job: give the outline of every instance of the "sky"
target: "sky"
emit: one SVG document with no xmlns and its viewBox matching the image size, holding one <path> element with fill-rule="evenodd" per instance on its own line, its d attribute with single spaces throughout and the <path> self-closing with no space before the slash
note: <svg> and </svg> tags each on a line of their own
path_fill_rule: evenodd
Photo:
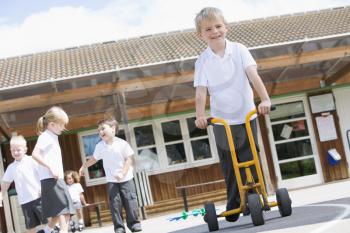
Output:
<svg viewBox="0 0 350 233">
<path fill-rule="evenodd" d="M 324 9 L 345 6 L 350 6 L 350 0 L 175 0 L 43 0 L 0 0 L 0 59 L 4 58 L 85 45 L 148 35 L 181 30 L 194 29 L 194 17 L 202 8 L 210 6 L 220 8 L 228 22 L 235 22 L 243 20 Z"/>
</svg>

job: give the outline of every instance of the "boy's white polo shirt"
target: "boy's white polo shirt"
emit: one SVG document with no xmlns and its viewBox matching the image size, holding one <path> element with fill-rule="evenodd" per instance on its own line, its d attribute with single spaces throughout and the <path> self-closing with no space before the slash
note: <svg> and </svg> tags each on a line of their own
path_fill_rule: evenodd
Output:
<svg viewBox="0 0 350 233">
<path fill-rule="evenodd" d="M 2 179 L 2 181 L 10 183 L 15 182 L 15 186 L 18 197 L 18 201 L 20 205 L 30 202 L 39 198 L 41 194 L 41 186 L 38 174 L 38 165 L 36 161 L 30 156 L 24 155 L 20 162 L 16 160 L 9 165 Z"/>
<path fill-rule="evenodd" d="M 246 72 L 246 68 L 250 66 L 256 66 L 256 63 L 249 51 L 244 45 L 226 40 L 226 45 L 224 57 L 221 57 L 217 55 L 208 47 L 198 58 L 195 65 L 194 87 L 201 86 L 207 87 L 210 95 L 210 107 L 212 116 L 225 119 L 230 124 L 241 124 L 245 122 L 245 117 L 250 110 L 255 109 L 252 87 L 251 87 Z"/>
<path fill-rule="evenodd" d="M 49 130 L 45 130 L 38 138 L 35 148 L 39 148 L 41 151 L 41 155 L 45 161 L 50 167 L 56 171 L 60 179 L 64 179 L 63 165 L 60 144 L 59 146 L 58 136 Z M 39 168 L 39 176 L 40 180 L 48 179 L 49 178 L 53 178 L 53 177 L 49 169 L 45 167 L 40 165 Z"/>
<path fill-rule="evenodd" d="M 125 182 L 133 178 L 133 169 L 131 165 L 126 175 L 123 180 L 117 180 L 115 175 L 122 171 L 124 165 L 127 158 L 132 156 L 134 153 L 128 142 L 120 138 L 114 137 L 112 145 L 106 144 L 102 139 L 96 146 L 94 151 L 93 156 L 96 160 L 102 159 L 107 181 L 108 182 L 118 183 Z"/>
</svg>

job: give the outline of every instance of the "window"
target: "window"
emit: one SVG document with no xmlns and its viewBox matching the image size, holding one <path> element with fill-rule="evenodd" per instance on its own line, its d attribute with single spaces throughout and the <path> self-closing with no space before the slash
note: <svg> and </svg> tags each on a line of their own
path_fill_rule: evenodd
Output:
<svg viewBox="0 0 350 233">
<path fill-rule="evenodd" d="M 277 161 L 278 161 L 281 179 L 283 180 L 317 174 L 314 156 L 314 151 L 312 147 L 311 135 L 310 135 L 308 122 L 303 101 L 296 101 L 294 102 L 276 104 L 276 110 L 270 113 L 270 118 L 273 138 L 276 154 Z"/>
<path fill-rule="evenodd" d="M 149 125 L 140 126 L 133 128 L 137 150 L 138 155 L 138 159 L 137 163 L 140 168 L 148 171 L 157 169 L 160 167 L 159 163 L 158 154 L 155 141 L 154 132 L 152 124 L 147 124 Z"/>
<path fill-rule="evenodd" d="M 195 117 L 191 114 L 187 114 L 178 116 L 162 118 L 156 120 L 130 123 L 130 143 L 135 153 L 135 170 L 146 170 L 150 174 L 154 174 L 192 167 L 205 165 L 217 162 L 216 148 L 215 141 L 210 128 L 204 130 L 196 128 L 195 123 Z M 95 146 L 100 140 L 97 130 L 92 130 L 79 133 L 79 137 L 82 160 L 84 162 L 92 156 Z M 96 185 L 106 183 L 102 160 L 96 164 L 88 168 L 88 173 L 85 178 L 88 186 Z M 125 131 L 120 127 L 117 136 L 125 140 Z"/>
<path fill-rule="evenodd" d="M 97 130 L 91 130 L 89 131 L 78 133 L 81 152 L 82 160 L 84 162 L 91 158 L 93 155 L 94 150 L 97 143 L 101 141 L 101 139 L 98 134 Z M 88 168 L 88 172 L 85 176 L 86 185 L 89 186 L 101 184 L 106 183 L 105 174 L 103 167 L 103 163 L 100 159 L 96 164 L 93 165 Z M 116 135 L 116 136 L 126 140 L 125 133 L 123 129 L 122 128 L 121 130 L 119 125 L 119 129 Z"/>
<path fill-rule="evenodd" d="M 191 147 L 193 155 L 194 160 L 196 161 L 204 159 L 212 158 L 212 154 L 211 153 L 209 139 L 207 129 L 198 129 L 195 125 L 195 117 L 191 117 L 186 119 L 188 128 L 188 131 L 191 143 Z"/>
<path fill-rule="evenodd" d="M 167 157 L 168 165 L 171 165 L 188 162 L 187 161 L 184 145 L 182 140 L 183 138 L 179 120 L 173 120 L 175 121 L 170 121 L 161 123 L 161 127 L 165 144 L 166 153 Z"/>
</svg>

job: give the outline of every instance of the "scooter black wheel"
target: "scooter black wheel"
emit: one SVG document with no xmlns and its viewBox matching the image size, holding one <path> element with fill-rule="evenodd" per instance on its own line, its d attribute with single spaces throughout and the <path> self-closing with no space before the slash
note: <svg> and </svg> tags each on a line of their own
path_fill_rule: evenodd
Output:
<svg viewBox="0 0 350 233">
<path fill-rule="evenodd" d="M 217 218 L 216 211 L 214 203 L 210 202 L 209 202 L 204 205 L 205 211 L 204 220 L 207 224 L 210 232 L 219 230 L 219 227 Z"/>
<path fill-rule="evenodd" d="M 252 194 L 248 195 L 248 206 L 251 216 L 252 221 L 255 226 L 263 225 L 265 222 L 261 203 L 259 194 Z"/>
<path fill-rule="evenodd" d="M 292 209 L 291 204 L 292 202 L 289 196 L 287 189 L 283 188 L 276 190 L 276 197 L 280 214 L 283 217 L 290 216 L 292 213 Z"/>
</svg>

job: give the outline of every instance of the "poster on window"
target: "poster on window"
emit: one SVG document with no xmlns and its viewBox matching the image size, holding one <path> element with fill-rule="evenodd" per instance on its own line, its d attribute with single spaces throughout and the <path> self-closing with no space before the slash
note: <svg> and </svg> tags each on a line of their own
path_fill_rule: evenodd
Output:
<svg viewBox="0 0 350 233">
<path fill-rule="evenodd" d="M 326 141 L 335 140 L 337 139 L 337 134 L 335 125 L 333 115 L 330 115 L 326 116 L 322 116 L 316 117 L 316 122 L 317 128 L 319 135 L 320 141 L 322 142 Z"/>
</svg>

